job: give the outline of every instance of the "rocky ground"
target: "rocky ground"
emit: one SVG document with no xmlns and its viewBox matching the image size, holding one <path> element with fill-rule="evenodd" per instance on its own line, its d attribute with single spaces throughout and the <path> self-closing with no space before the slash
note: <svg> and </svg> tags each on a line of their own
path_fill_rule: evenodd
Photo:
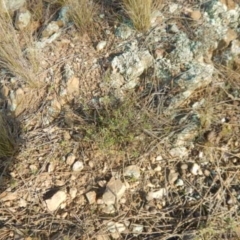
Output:
<svg viewBox="0 0 240 240">
<path fill-rule="evenodd" d="M 80 34 L 68 17 L 66 6 L 58 5 L 48 0 L 43 3 L 50 12 L 45 22 L 32 21 L 34 4 L 27 5 L 22 1 L 6 1 L 8 9 L 16 13 L 12 15 L 14 32 L 24 58 L 16 59 L 16 69 L 20 69 L 15 76 L 5 65 L 1 64 L 0 81 L 1 90 L 0 107 L 10 131 L 15 149 L 14 157 L 1 156 L 0 229 L 0 239 L 64 239 L 94 239 L 99 240 L 122 239 L 182 239 L 186 240 L 209 239 L 240 239 L 239 211 L 240 203 L 239 171 L 240 155 L 239 145 L 240 95 L 240 6 L 237 0 L 221 0 L 171 1 L 163 3 L 162 8 L 152 14 L 151 28 L 147 32 L 141 33 L 133 29 L 129 20 L 112 1 L 99 2 L 98 22 L 94 34 Z M 26 32 L 34 33 L 37 29 L 37 33 L 32 40 Z M 18 48 L 10 45 L 14 56 Z M 24 59 L 32 65 L 25 65 Z M 21 71 L 23 64 L 26 70 Z"/>
</svg>

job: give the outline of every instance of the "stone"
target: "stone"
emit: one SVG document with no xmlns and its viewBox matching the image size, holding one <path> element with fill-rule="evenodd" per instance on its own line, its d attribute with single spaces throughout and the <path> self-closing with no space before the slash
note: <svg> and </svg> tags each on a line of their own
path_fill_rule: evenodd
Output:
<svg viewBox="0 0 240 240">
<path fill-rule="evenodd" d="M 168 181 L 172 186 L 178 178 L 178 174 L 179 175 L 176 171 L 175 173 L 175 170 L 171 170 L 168 176 Z"/>
<path fill-rule="evenodd" d="M 123 75 L 128 81 L 132 80 L 136 80 L 147 68 L 151 66 L 154 60 L 153 56 L 150 54 L 148 50 L 136 51 L 128 51 L 118 56 L 114 57 L 111 63 L 113 73 L 119 73 Z"/>
<path fill-rule="evenodd" d="M 4 3 L 5 3 L 5 7 L 6 7 L 8 11 L 13 12 L 19 9 L 24 5 L 25 5 L 26 1 L 27 0 L 5 0 Z"/>
<path fill-rule="evenodd" d="M 43 29 L 42 36 L 44 38 L 48 38 L 55 33 L 59 32 L 60 28 L 60 22 L 56 21 L 51 21 L 53 22 L 50 22 L 44 30 Z"/>
<path fill-rule="evenodd" d="M 66 162 L 69 166 L 73 165 L 74 161 L 75 161 L 76 157 L 73 153 L 70 153 L 67 155 Z"/>
<path fill-rule="evenodd" d="M 133 29 L 132 29 L 128 26 L 126 24 L 122 24 L 116 29 L 115 34 L 116 36 L 122 38 L 120 39 L 124 39 L 124 40 L 130 37 L 133 33 Z"/>
<path fill-rule="evenodd" d="M 132 178 L 139 179 L 139 178 L 141 174 L 140 169 L 137 165 L 131 165 L 129 166 L 125 168 L 124 167 L 123 176 L 124 176 Z"/>
<path fill-rule="evenodd" d="M 192 168 L 191 166 L 190 172 L 194 175 L 198 175 L 200 168 L 200 167 L 197 163 L 193 163 Z"/>
<path fill-rule="evenodd" d="M 196 21 L 198 21 L 201 17 L 202 15 L 200 11 L 198 10 L 194 10 L 196 11 L 193 11 L 189 14 L 190 18 Z"/>
<path fill-rule="evenodd" d="M 89 203 L 89 204 L 93 204 L 96 203 L 96 192 L 94 191 L 89 191 L 91 192 L 87 192 L 85 195 Z"/>
<path fill-rule="evenodd" d="M 72 169 L 74 171 L 81 171 L 84 167 L 84 166 L 82 161 L 77 161 L 73 164 Z"/>
<path fill-rule="evenodd" d="M 137 224 L 132 224 L 131 227 L 132 227 L 132 231 L 135 236 L 137 236 L 137 234 L 139 234 L 143 232 L 143 227 L 144 229 L 143 225 Z"/>
<path fill-rule="evenodd" d="M 50 173 L 54 171 L 55 167 L 53 163 L 49 163 L 47 167 L 48 174 L 49 173 Z"/>
<path fill-rule="evenodd" d="M 63 191 L 59 191 L 57 192 L 49 199 L 45 200 L 45 202 L 47 206 L 48 210 L 52 212 L 58 209 L 61 204 L 66 200 L 67 196 L 65 192 Z"/>
<path fill-rule="evenodd" d="M 124 223 L 115 222 L 111 221 L 110 220 L 107 224 L 107 228 L 108 232 L 113 233 L 118 232 L 116 233 L 121 233 L 125 231 L 126 229 L 126 227 Z"/>
<path fill-rule="evenodd" d="M 96 49 L 97 51 L 101 51 L 102 50 L 106 47 L 107 43 L 107 41 L 101 41 L 97 44 Z"/>
<path fill-rule="evenodd" d="M 20 10 L 19 10 L 16 16 L 14 26 L 15 24 L 15 28 L 19 30 L 23 30 L 25 28 L 29 25 L 31 19 L 31 15 L 30 11 L 29 11 L 26 9 L 22 9 Z"/>
<path fill-rule="evenodd" d="M 178 178 L 175 184 L 175 186 L 179 187 L 184 186 L 184 184 L 183 180 L 179 178 L 179 180 Z"/>
<path fill-rule="evenodd" d="M 70 188 L 69 193 L 70 196 L 72 200 L 75 198 L 76 198 L 77 192 L 77 188 L 73 187 L 74 188 Z"/>
<path fill-rule="evenodd" d="M 166 197 L 167 192 L 165 188 L 161 188 L 157 191 L 152 191 L 148 193 L 146 198 L 149 202 L 150 201 L 154 199 L 162 199 L 165 195 Z"/>
<path fill-rule="evenodd" d="M 112 177 L 108 183 L 107 183 L 105 192 L 104 193 L 102 197 L 102 199 L 106 205 L 110 205 L 114 204 L 124 195 L 126 188 L 125 184 L 120 180 L 113 177 Z"/>
<path fill-rule="evenodd" d="M 172 157 L 184 158 L 184 157 L 188 156 L 188 152 L 187 148 L 182 146 L 179 146 L 171 149 L 170 150 L 169 152 Z"/>
<path fill-rule="evenodd" d="M 116 212 L 116 210 L 114 206 L 115 205 L 109 205 L 105 206 L 102 210 L 102 212 L 108 214 L 112 214 Z"/>
</svg>

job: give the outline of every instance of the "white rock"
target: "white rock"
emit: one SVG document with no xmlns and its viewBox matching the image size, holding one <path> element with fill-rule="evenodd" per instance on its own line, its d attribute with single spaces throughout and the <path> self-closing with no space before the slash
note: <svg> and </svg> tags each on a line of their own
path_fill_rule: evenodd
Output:
<svg viewBox="0 0 240 240">
<path fill-rule="evenodd" d="M 56 21 L 52 21 L 52 23 L 51 21 L 43 31 L 42 34 L 43 39 L 44 38 L 48 38 L 55 33 L 57 33 L 58 32 L 60 28 L 58 22 Z"/>
<path fill-rule="evenodd" d="M 176 184 L 175 185 L 180 187 L 181 186 L 185 185 L 184 184 L 183 180 L 179 178 L 176 182 Z"/>
<path fill-rule="evenodd" d="M 5 6 L 3 4 L 3 8 L 4 7 L 6 7 L 8 10 L 12 12 L 17 10 L 23 6 L 26 2 L 26 0 L 6 0 L 2 2 L 5 3 Z M 1 4 L 0 6 L 1 8 Z"/>
<path fill-rule="evenodd" d="M 116 203 L 123 195 L 125 193 L 126 187 L 124 183 L 122 183 L 122 181 L 118 179 L 116 179 L 112 177 L 110 181 L 107 184 L 106 189 L 102 197 L 102 199 L 106 205 L 111 205 Z"/>
<path fill-rule="evenodd" d="M 156 161 L 162 161 L 163 159 L 164 158 L 160 155 L 159 154 L 156 158 Z"/>
<path fill-rule="evenodd" d="M 121 232 L 125 231 L 126 227 L 123 223 L 115 222 L 111 221 L 107 223 L 107 228 L 108 232 L 113 233 L 117 232 L 119 233 L 123 233 Z"/>
<path fill-rule="evenodd" d="M 30 22 L 31 18 L 31 13 L 27 9 L 23 9 L 19 11 L 16 16 L 15 21 L 15 25 L 16 29 L 21 30 L 22 30 L 28 26 Z"/>
<path fill-rule="evenodd" d="M 172 148 L 169 153 L 170 153 L 172 157 L 177 157 L 182 158 L 188 156 L 188 151 L 186 147 L 180 146 L 178 147 Z"/>
<path fill-rule="evenodd" d="M 71 199 L 74 199 L 76 197 L 77 193 L 77 188 L 73 188 L 75 187 L 71 188 L 69 192 Z"/>
<path fill-rule="evenodd" d="M 74 171 L 81 171 L 84 167 L 84 166 L 82 161 L 77 161 L 73 164 L 72 169 Z"/>
<path fill-rule="evenodd" d="M 102 212 L 107 214 L 111 214 L 116 212 L 116 210 L 114 206 L 115 205 L 109 205 L 105 206 L 102 210 Z"/>
<path fill-rule="evenodd" d="M 47 171 L 50 173 L 54 171 L 55 167 L 53 163 L 49 163 L 47 167 Z"/>
<path fill-rule="evenodd" d="M 123 176 L 134 178 L 137 179 L 139 178 L 141 174 L 140 169 L 137 165 L 131 165 L 129 166 L 125 168 L 124 167 Z"/>
<path fill-rule="evenodd" d="M 178 175 L 180 175 L 178 173 L 172 170 L 172 172 L 171 170 L 168 176 L 168 180 L 171 185 L 174 184 L 177 179 L 178 179 Z"/>
<path fill-rule="evenodd" d="M 96 192 L 95 191 L 91 191 L 85 194 L 85 195 L 89 203 L 90 204 L 94 204 L 96 201 Z"/>
<path fill-rule="evenodd" d="M 19 201 L 19 207 L 26 207 L 27 205 L 27 203 L 25 199 L 21 198 Z"/>
<path fill-rule="evenodd" d="M 49 199 L 48 199 L 45 201 L 47 206 L 48 210 L 52 212 L 53 211 L 54 211 L 66 200 L 67 196 L 65 192 L 63 191 L 59 191 L 57 192 Z"/>
<path fill-rule="evenodd" d="M 97 45 L 96 47 L 97 51 L 101 51 L 104 47 L 105 49 L 105 47 L 107 43 L 107 41 L 100 41 Z"/>
<path fill-rule="evenodd" d="M 198 175 L 199 169 L 200 171 L 200 167 L 197 163 L 193 163 L 192 168 L 191 166 L 190 172 L 194 175 Z"/>
<path fill-rule="evenodd" d="M 135 235 L 142 233 L 143 229 L 143 225 L 137 224 L 132 224 L 131 227 L 132 227 L 132 231 L 134 234 Z"/>
<path fill-rule="evenodd" d="M 153 199 L 161 199 L 165 196 L 166 196 L 167 191 L 166 190 L 165 188 L 162 188 L 157 191 L 153 192 L 153 191 L 148 193 L 146 199 L 147 197 L 148 202 L 149 201 Z"/>
<path fill-rule="evenodd" d="M 70 167 L 72 164 L 73 164 L 76 158 L 76 156 L 74 154 L 70 153 L 67 155 L 66 162 Z"/>
</svg>

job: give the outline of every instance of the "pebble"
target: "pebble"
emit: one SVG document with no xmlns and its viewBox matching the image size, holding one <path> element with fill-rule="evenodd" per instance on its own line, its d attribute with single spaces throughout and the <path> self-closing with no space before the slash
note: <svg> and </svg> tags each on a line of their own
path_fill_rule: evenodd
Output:
<svg viewBox="0 0 240 240">
<path fill-rule="evenodd" d="M 179 178 L 176 182 L 176 184 L 175 184 L 177 187 L 184 186 L 184 184 L 183 180 Z"/>
<path fill-rule="evenodd" d="M 178 178 L 178 176 L 179 174 L 173 170 L 171 170 L 168 176 L 168 180 L 171 185 L 173 185 Z"/>
<path fill-rule="evenodd" d="M 181 165 L 181 169 L 183 170 L 187 170 L 188 169 L 188 165 L 185 163 Z"/>
<path fill-rule="evenodd" d="M 77 161 L 73 164 L 72 169 L 74 171 L 81 171 L 84 167 L 84 166 L 82 161 Z"/>
<path fill-rule="evenodd" d="M 198 175 L 200 168 L 200 167 L 197 163 L 193 163 L 192 168 L 191 166 L 190 172 L 194 175 Z"/>
<path fill-rule="evenodd" d="M 209 175 L 210 177 L 211 172 L 209 170 L 205 169 L 204 171 L 204 175 L 208 177 Z"/>
<path fill-rule="evenodd" d="M 69 191 L 69 192 L 71 199 L 74 199 L 76 197 L 77 193 L 77 188 L 71 188 Z"/>
<path fill-rule="evenodd" d="M 63 191 L 59 191 L 55 193 L 51 198 L 46 200 L 45 202 L 49 211 L 52 211 L 50 212 L 57 210 L 60 205 L 66 200 L 67 196 L 65 192 Z"/>
<path fill-rule="evenodd" d="M 159 154 L 156 158 L 156 161 L 162 161 L 163 159 L 164 158 L 160 155 Z"/>
<path fill-rule="evenodd" d="M 106 205 L 110 205 L 115 204 L 117 200 L 118 200 L 124 195 L 126 188 L 125 184 L 120 180 L 112 177 L 110 181 L 107 184 L 106 189 L 102 197 L 102 199 Z"/>
<path fill-rule="evenodd" d="M 87 192 L 85 195 L 89 203 L 90 204 L 94 204 L 96 201 L 96 192 L 94 191 L 89 191 L 91 192 Z"/>
<path fill-rule="evenodd" d="M 53 163 L 49 163 L 47 167 L 48 174 L 49 173 L 50 173 L 54 171 L 55 167 Z"/>
<path fill-rule="evenodd" d="M 194 11 L 192 11 L 189 16 L 191 17 L 189 18 L 193 18 L 192 19 L 197 21 L 198 20 L 200 19 L 202 15 L 200 11 L 196 10 Z"/>
<path fill-rule="evenodd" d="M 111 221 L 107 223 L 107 228 L 108 232 L 113 233 L 118 232 L 116 233 L 120 233 L 124 231 L 125 231 L 126 227 L 123 223 L 115 222 Z"/>
<path fill-rule="evenodd" d="M 14 24 L 16 28 L 16 29 L 21 30 L 22 30 L 28 26 L 30 22 L 31 18 L 31 12 L 26 9 L 22 9 L 20 10 L 19 10 L 16 16 L 15 20 L 15 24 Z"/>
<path fill-rule="evenodd" d="M 97 45 L 96 47 L 97 51 L 100 51 L 106 47 L 107 43 L 107 41 L 100 41 Z"/>
<path fill-rule="evenodd" d="M 146 199 L 149 201 L 153 199 L 161 199 L 165 196 L 166 196 L 167 191 L 166 190 L 165 188 L 162 188 L 157 191 L 153 192 L 153 191 L 148 193 Z"/>
<path fill-rule="evenodd" d="M 127 167 L 126 167 L 123 172 L 123 176 L 127 177 L 136 178 L 134 179 L 139 179 L 140 175 L 141 175 L 140 168 L 136 165 L 131 165 Z"/>
</svg>

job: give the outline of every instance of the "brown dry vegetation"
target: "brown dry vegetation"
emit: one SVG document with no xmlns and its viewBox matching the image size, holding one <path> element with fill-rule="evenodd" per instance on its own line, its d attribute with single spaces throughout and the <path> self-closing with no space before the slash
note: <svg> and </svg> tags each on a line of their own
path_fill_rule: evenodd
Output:
<svg viewBox="0 0 240 240">
<path fill-rule="evenodd" d="M 181 125 L 176 125 L 175 120 L 162 113 L 167 105 L 168 95 L 163 95 L 161 108 L 154 107 L 154 97 L 159 83 L 154 75 L 149 77 L 152 81 L 152 90 L 142 97 L 141 93 L 148 88 L 144 84 L 135 92 L 128 95 L 125 102 L 111 105 L 106 104 L 104 108 L 100 109 L 83 105 L 79 108 L 79 98 L 71 106 L 74 110 L 66 110 L 65 115 L 70 114 L 70 124 L 63 124 L 67 117 L 60 114 L 51 126 L 45 127 L 42 123 L 42 112 L 47 102 L 56 92 L 57 84 L 52 83 L 42 90 L 45 97 L 39 107 L 39 100 L 34 107 L 38 108 L 34 113 L 26 111 L 20 115 L 22 141 L 14 166 L 9 167 L 9 174 L 2 173 L 3 177 L 9 180 L 4 187 L 1 183 L 2 192 L 7 189 L 23 198 L 18 199 L 11 195 L 16 204 L 0 202 L 0 239 L 51 239 L 93 239 L 108 232 L 103 220 L 130 221 L 132 225 L 139 224 L 144 225 L 144 230 L 138 237 L 131 231 L 122 235 L 122 239 L 185 239 L 203 240 L 218 239 L 240 239 L 239 219 L 239 210 L 236 206 L 240 175 L 239 171 L 240 97 L 240 65 L 236 60 L 232 66 L 216 65 L 217 76 L 211 85 L 199 90 L 179 109 L 174 109 L 175 115 L 184 113 L 190 117 Z M 97 180 L 109 180 L 110 176 L 117 172 L 121 172 L 128 164 L 138 164 L 144 169 L 142 178 L 136 191 L 128 191 L 125 203 L 116 207 L 117 211 L 111 214 L 103 214 L 96 204 L 89 205 L 83 195 L 91 189 L 98 189 L 98 195 L 104 190 L 98 187 Z M 0 68 L 4 69 L 12 75 L 22 78 L 27 84 L 35 85 L 35 76 L 44 76 L 44 69 L 39 74 L 38 59 L 24 56 L 22 47 L 8 14 L 0 11 Z M 198 99 L 205 99 L 205 104 L 196 111 L 199 117 L 199 133 L 195 141 L 196 147 L 189 158 L 193 161 L 202 162 L 198 155 L 202 152 L 210 161 L 211 170 L 208 176 L 190 176 L 179 168 L 183 162 L 170 157 L 168 151 L 172 143 L 165 138 L 182 130 L 192 119 L 191 105 Z M 188 189 L 192 189 L 198 197 L 198 201 L 191 201 L 186 198 L 187 190 L 181 187 L 170 186 L 164 203 L 157 200 L 148 209 L 144 195 L 148 188 L 146 184 L 149 177 L 160 186 L 168 185 L 167 174 L 171 169 L 180 169 L 181 178 L 186 181 Z M 70 4 L 71 15 L 70 16 L 77 28 L 75 34 L 87 33 L 95 29 L 93 19 L 99 14 L 95 2 L 84 0 L 65 0 L 56 4 Z M 150 24 L 150 16 L 153 10 L 163 4 L 162 1 L 138 0 L 123 0 L 124 8 L 136 29 L 140 31 L 148 31 Z M 62 208 L 55 213 L 48 212 L 44 206 L 44 196 L 46 187 L 53 186 L 69 191 L 71 184 L 83 194 L 67 205 L 67 216 Z M 15 155 L 16 142 L 0 114 L 0 158 Z M 83 172 L 76 174 L 72 173 L 61 158 L 71 152 L 83 158 L 87 166 Z M 164 174 L 152 173 L 150 169 L 156 153 L 169 159 L 161 164 Z M 36 4 L 36 19 L 43 22 L 44 5 L 42 1 L 36 2 L 32 1 Z M 58 169 L 48 174 L 47 169 L 51 163 Z M 23 197 L 29 201 L 26 208 Z M 174 95 L 174 90 L 170 89 L 168 94 Z M 88 82 L 87 72 L 80 75 L 85 76 Z M 75 137 L 69 138 L 69 132 Z M 137 180 L 131 179 L 133 185 Z M 0 194 L 0 200 L 5 197 Z M 5 166 L 3 161 L 1 169 Z M 85 184 L 89 185 L 85 190 Z"/>
</svg>

